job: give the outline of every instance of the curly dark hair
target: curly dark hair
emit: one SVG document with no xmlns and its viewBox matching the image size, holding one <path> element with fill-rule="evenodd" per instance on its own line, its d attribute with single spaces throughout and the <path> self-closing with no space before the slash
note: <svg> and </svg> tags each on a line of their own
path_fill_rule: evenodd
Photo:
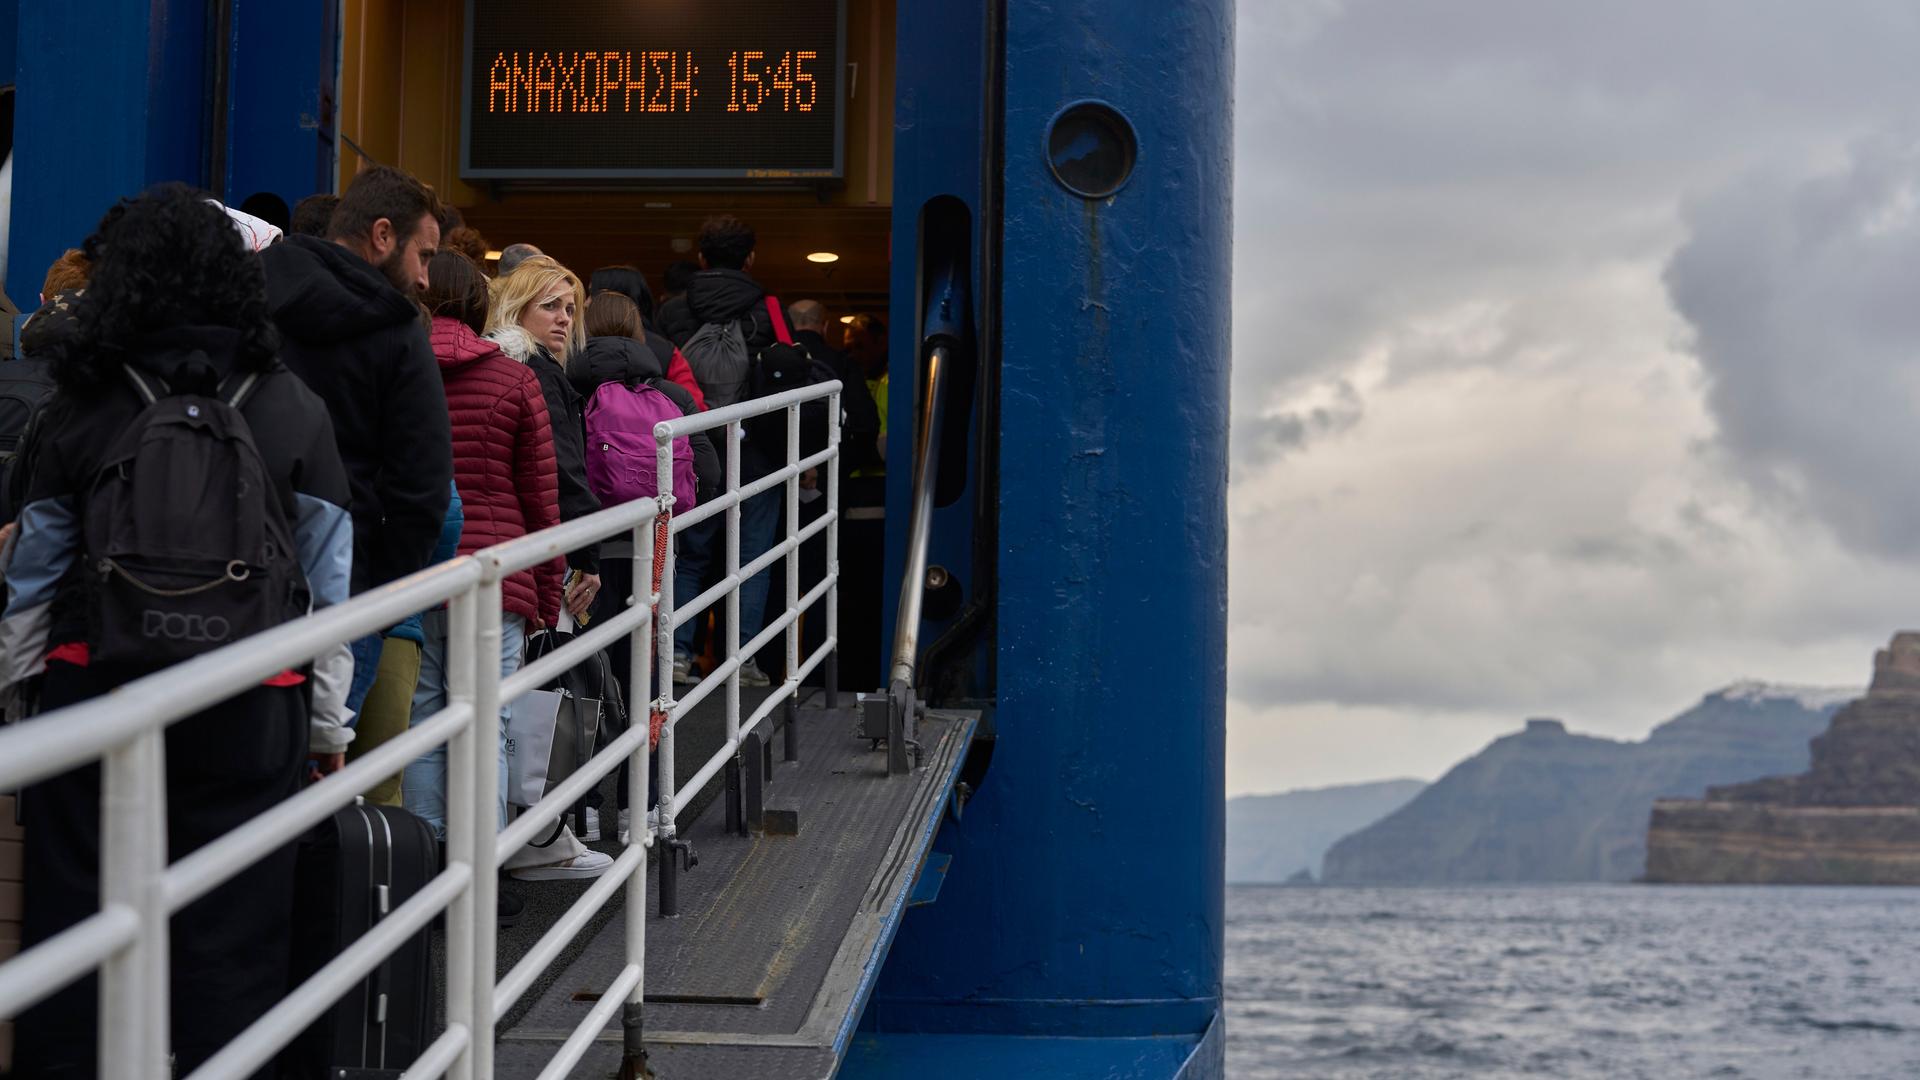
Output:
<svg viewBox="0 0 1920 1080">
<path fill-rule="evenodd" d="M 719 215 L 710 218 L 704 223 L 699 234 L 698 247 L 708 266 L 717 269 L 744 270 L 747 259 L 754 253 L 756 242 L 755 230 L 733 215 Z"/>
<path fill-rule="evenodd" d="M 117 376 L 117 369 L 149 334 L 182 326 L 214 326 L 240 330 L 237 360 L 242 370 L 266 370 L 275 362 L 280 338 L 269 316 L 262 263 L 244 244 L 231 219 L 203 193 L 176 182 L 156 186 L 109 209 L 82 248 L 93 267 L 89 284 L 77 307 L 75 331 L 51 368 L 60 386 L 79 396 L 91 396 Z"/>
</svg>

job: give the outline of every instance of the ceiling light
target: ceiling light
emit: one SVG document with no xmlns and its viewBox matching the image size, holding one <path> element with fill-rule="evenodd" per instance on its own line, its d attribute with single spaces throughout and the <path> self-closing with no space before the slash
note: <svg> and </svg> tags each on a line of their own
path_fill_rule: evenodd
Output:
<svg viewBox="0 0 1920 1080">
<path fill-rule="evenodd" d="M 848 314 L 850 315 L 844 315 L 839 319 L 840 323 L 849 325 L 853 323 L 855 319 L 854 315 Z"/>
<path fill-rule="evenodd" d="M 807 254 L 806 259 L 811 262 L 821 264 L 829 264 L 837 262 L 841 256 L 832 252 L 820 251 Z"/>
<path fill-rule="evenodd" d="M 487 261 L 497 261 L 501 259 L 503 254 L 501 250 L 490 250 L 485 253 L 484 258 Z"/>
</svg>

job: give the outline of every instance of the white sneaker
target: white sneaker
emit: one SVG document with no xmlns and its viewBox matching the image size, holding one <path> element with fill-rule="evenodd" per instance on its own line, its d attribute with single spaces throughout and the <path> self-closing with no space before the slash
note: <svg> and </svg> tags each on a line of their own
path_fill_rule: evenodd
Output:
<svg viewBox="0 0 1920 1080">
<path fill-rule="evenodd" d="M 587 842 L 600 842 L 601 835 L 598 811 L 590 807 L 585 810 L 585 829 L 580 838 Z"/>
<path fill-rule="evenodd" d="M 740 683 L 745 686 L 763 687 L 770 685 L 770 679 L 761 670 L 754 659 L 748 659 L 739 668 Z"/>
<path fill-rule="evenodd" d="M 518 880 L 529 881 L 554 880 L 588 880 L 603 875 L 615 860 L 610 856 L 597 850 L 587 850 L 574 858 L 560 863 L 519 868 L 509 871 L 510 875 Z"/>
<path fill-rule="evenodd" d="M 677 685 L 685 685 L 693 682 L 691 667 L 691 659 L 688 655 L 676 653 L 673 663 L 673 682 Z"/>
<path fill-rule="evenodd" d="M 619 842 L 624 845 L 630 843 L 630 830 L 631 810 L 620 810 L 618 814 Z M 659 824 L 658 809 L 647 810 L 645 821 L 647 830 L 651 833 L 657 831 Z"/>
</svg>

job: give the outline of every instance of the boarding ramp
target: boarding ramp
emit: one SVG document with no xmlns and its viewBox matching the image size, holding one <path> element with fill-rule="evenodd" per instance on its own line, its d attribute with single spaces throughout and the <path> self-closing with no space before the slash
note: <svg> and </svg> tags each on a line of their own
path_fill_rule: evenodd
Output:
<svg viewBox="0 0 1920 1080">
<path fill-rule="evenodd" d="M 890 776 L 883 742 L 856 735 L 858 706 L 835 695 L 840 385 L 835 381 L 662 423 L 656 431 L 664 492 L 457 559 L 85 702 L 0 730 L 0 790 L 12 790 L 96 760 L 104 766 L 101 911 L 0 966 L 0 1019 L 96 969 L 100 974 L 102 1076 L 168 1077 L 170 1013 L 193 1003 L 168 1001 L 168 918 L 266 853 L 288 843 L 430 748 L 448 746 L 448 858 L 443 872 L 191 1074 L 192 1080 L 244 1077 L 261 1067 L 396 949 L 445 912 L 434 942 L 442 1004 L 434 1039 L 405 1077 L 724 1076 L 830 1076 L 837 1067 L 905 907 L 930 898 L 945 867 L 927 855 L 943 813 L 958 813 L 954 786 L 977 716 L 924 713 L 919 768 Z M 449 607 L 449 706 L 388 743 L 214 843 L 170 864 L 165 853 L 164 728 L 338 645 L 443 603 Z M 631 650 L 630 699 L 660 717 L 661 827 L 638 828 L 648 797 L 649 724 L 640 715 L 579 771 L 496 834 L 493 819 L 500 701 L 515 698 L 608 646 Z M 509 574 L 609 537 L 630 540 L 636 589 L 658 581 L 657 590 L 504 680 L 493 663 L 501 631 L 500 584 Z M 503 938 L 496 927 L 497 868 L 621 768 L 627 768 L 637 827 L 607 874 L 585 886 L 523 886 L 549 907 L 549 887 L 568 902 Z M 672 513 L 671 440 L 704 429 L 725 440 L 726 493 L 683 514 Z M 726 522 L 726 576 L 700 596 L 675 604 L 671 535 L 718 514 Z M 717 601 L 727 606 L 725 644 L 716 669 L 677 698 L 671 676 L 672 630 Z M 739 483 L 741 422 L 785 410 L 787 463 L 758 481 Z M 784 487 L 786 534 L 762 557 L 740 564 L 740 503 Z M 739 584 L 784 559 L 785 603 L 757 636 L 738 640 Z M 739 683 L 743 661 L 784 636 L 784 678 L 759 691 Z M 801 409 L 817 400 L 828 406 L 828 447 L 800 455 Z M 824 537 L 827 574 L 802 596 L 798 591 L 800 545 Z M 814 469 L 824 479 L 826 512 L 803 528 L 797 519 L 802 477 Z M 826 621 L 824 642 L 802 659 L 799 620 L 811 612 Z M 816 668 L 826 675 L 824 691 L 801 689 Z M 610 798 L 602 835 L 614 833 Z"/>
</svg>

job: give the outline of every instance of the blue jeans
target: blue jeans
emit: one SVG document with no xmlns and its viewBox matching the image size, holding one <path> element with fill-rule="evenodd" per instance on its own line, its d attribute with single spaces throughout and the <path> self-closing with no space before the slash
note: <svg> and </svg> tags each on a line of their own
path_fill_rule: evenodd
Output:
<svg viewBox="0 0 1920 1080">
<path fill-rule="evenodd" d="M 447 672 L 449 623 L 445 607 L 424 613 L 423 622 L 425 641 L 422 651 L 419 681 L 412 702 L 410 725 L 419 725 L 448 705 Z M 429 824 L 437 838 L 445 839 L 446 828 L 447 761 L 444 743 L 406 765 L 401 788 L 406 809 Z M 521 667 L 525 640 L 524 619 L 509 614 L 502 619 L 500 655 L 501 678 L 509 677 Z M 511 712 L 510 702 L 502 701 L 497 757 L 497 829 L 505 827 L 507 816 L 507 766 L 505 747 L 507 725 Z"/>
<path fill-rule="evenodd" d="M 682 605 L 700 594 L 710 565 L 725 562 L 725 516 L 724 512 L 693 525 L 680 536 L 676 550 L 675 605 Z M 765 553 L 774 544 L 774 534 L 778 525 L 783 488 L 779 486 L 748 499 L 740 508 L 740 563 L 742 567 Z M 771 569 L 764 569 L 741 586 L 739 639 L 742 646 L 762 629 Z M 696 620 L 690 619 L 675 631 L 675 655 L 692 654 Z"/>
<path fill-rule="evenodd" d="M 378 632 L 352 641 L 349 645 L 354 666 L 345 706 L 349 710 L 347 725 L 352 728 L 357 725 L 358 716 L 378 673 L 379 662 L 384 645 L 384 636 Z"/>
</svg>

